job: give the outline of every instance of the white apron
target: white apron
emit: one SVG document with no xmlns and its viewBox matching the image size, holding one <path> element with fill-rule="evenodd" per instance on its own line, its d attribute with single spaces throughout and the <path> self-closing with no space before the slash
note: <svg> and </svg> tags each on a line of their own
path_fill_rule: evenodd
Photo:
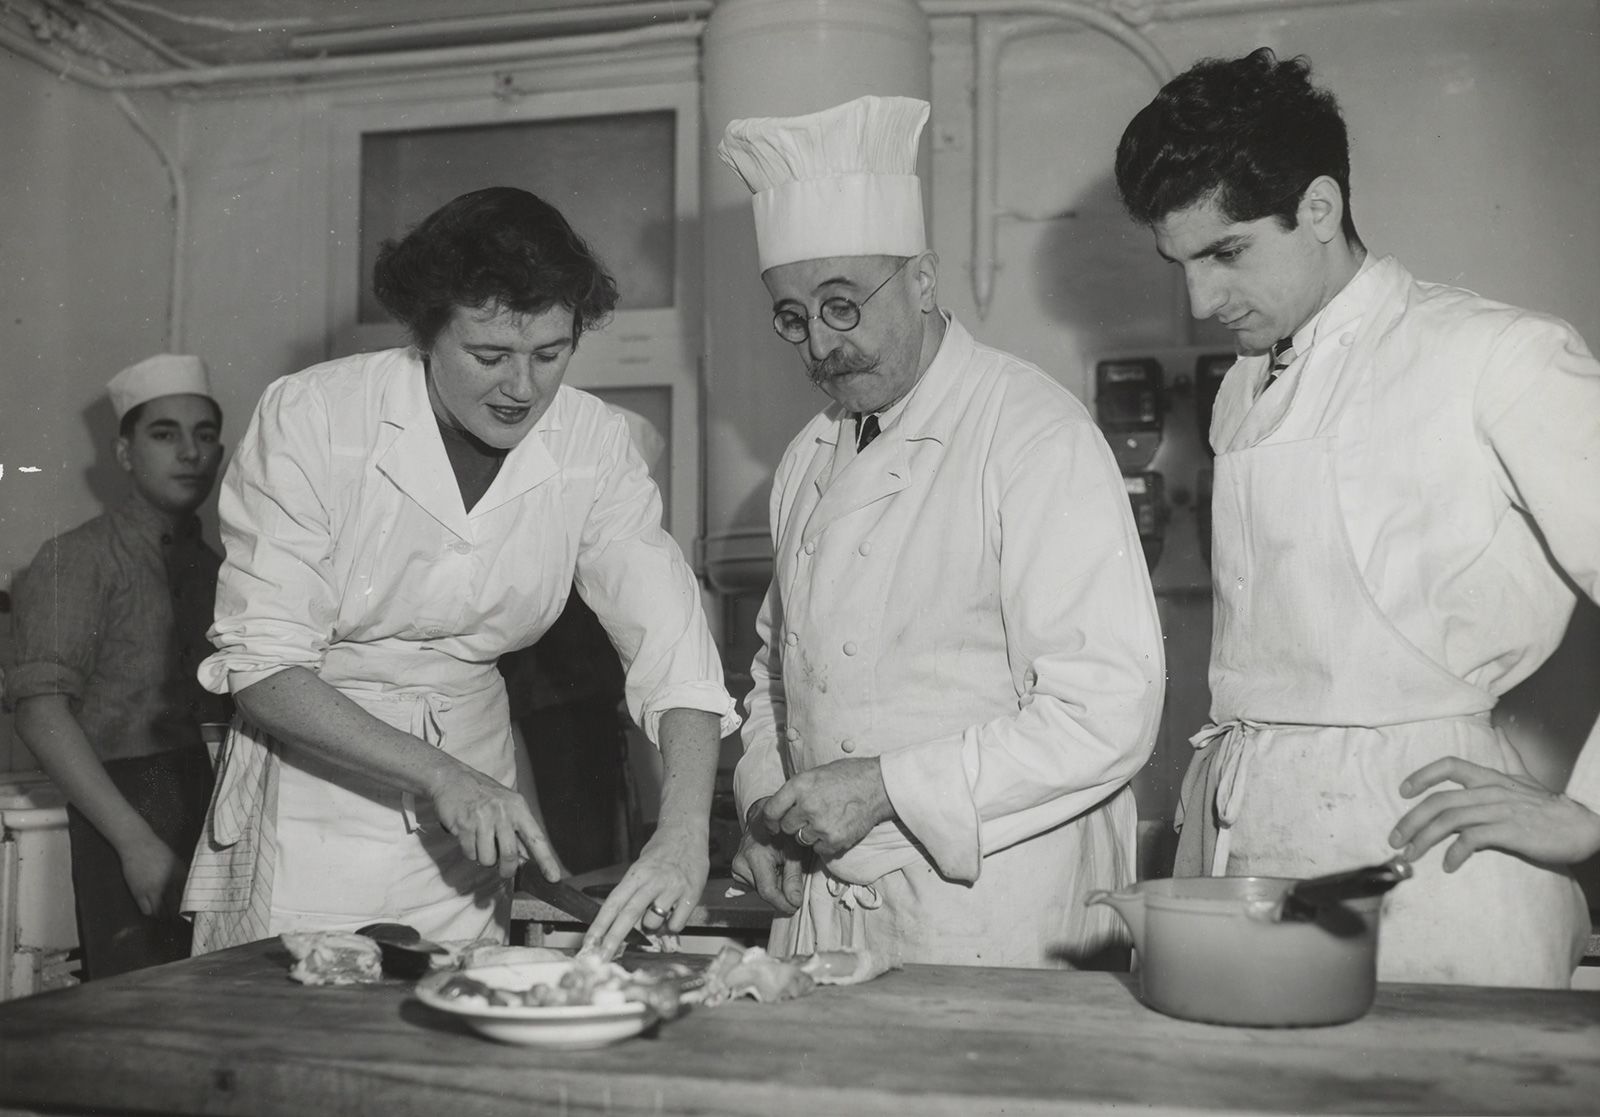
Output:
<svg viewBox="0 0 1600 1117">
<path fill-rule="evenodd" d="M 1199 750 L 1184 781 L 1177 874 L 1308 876 L 1385 860 L 1393 854 L 1386 837 L 1411 804 L 1398 793 L 1401 779 L 1428 761 L 1451 754 L 1503 771 L 1512 746 L 1489 722 L 1494 699 L 1423 655 L 1380 611 L 1359 574 L 1345 530 L 1335 475 L 1336 432 L 1299 441 L 1262 444 L 1217 456 L 1214 495 L 1215 630 L 1211 674 L 1214 724 L 1194 738 Z M 1386 901 L 1380 935 L 1380 980 L 1567 987 L 1588 930 L 1581 894 L 1570 876 L 1494 851 L 1479 852 L 1452 875 L 1440 868 L 1445 844 L 1430 851 Z"/>
<path fill-rule="evenodd" d="M 240 719 L 224 745 L 216 790 L 186 891 L 185 910 L 195 911 L 195 954 L 289 931 L 352 929 L 374 921 L 403 921 L 434 941 L 507 937 L 510 891 L 496 869 L 468 860 L 425 802 L 270 737 Z M 384 651 L 335 647 L 326 661 L 322 677 L 373 716 L 436 747 L 507 786 L 515 786 L 515 768 L 503 681 L 493 665 L 470 664 L 411 646 Z M 343 676 L 342 669 L 417 680 L 417 685 L 389 688 Z"/>
</svg>

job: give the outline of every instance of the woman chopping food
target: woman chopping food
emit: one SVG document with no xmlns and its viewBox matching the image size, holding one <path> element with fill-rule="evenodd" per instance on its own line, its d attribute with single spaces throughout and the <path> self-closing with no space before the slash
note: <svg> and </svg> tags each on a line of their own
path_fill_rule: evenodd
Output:
<svg viewBox="0 0 1600 1117">
<path fill-rule="evenodd" d="M 513 871 L 529 857 L 553 880 L 561 869 L 545 833 L 516 789 L 513 744 L 498 656 L 534 642 L 558 616 L 573 585 L 599 616 L 626 665 L 628 711 L 663 753 L 659 826 L 591 926 L 584 945 L 611 955 L 634 924 L 653 932 L 680 931 L 706 882 L 709 807 L 720 738 L 739 724 L 691 571 L 661 523 L 661 501 L 618 413 L 562 381 L 580 338 L 614 309 L 614 281 L 558 211 L 525 190 L 492 187 L 455 198 L 378 254 L 374 293 L 409 332 L 411 347 L 331 360 L 270 384 L 224 479 L 219 504 L 226 554 L 202 682 L 239 705 L 183 906 L 194 913 L 196 954 L 288 931 L 349 930 L 374 921 L 401 920 L 435 941 L 507 936 Z"/>
</svg>

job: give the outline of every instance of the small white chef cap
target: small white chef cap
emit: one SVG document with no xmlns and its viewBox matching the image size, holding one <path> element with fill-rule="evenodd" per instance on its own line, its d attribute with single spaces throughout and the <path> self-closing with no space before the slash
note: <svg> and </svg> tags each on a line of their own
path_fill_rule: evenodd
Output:
<svg viewBox="0 0 1600 1117">
<path fill-rule="evenodd" d="M 863 255 L 915 256 L 926 250 L 921 188 L 915 171 L 919 138 L 931 110 L 928 102 L 913 98 L 866 96 L 813 114 L 784 118 L 749 118 L 730 122 L 717 149 L 721 160 L 740 175 L 752 193 L 760 270 L 800 260 Z"/>
<path fill-rule="evenodd" d="M 121 371 L 108 383 L 107 388 L 118 422 L 133 408 L 161 396 L 180 394 L 199 394 L 214 399 L 204 364 L 198 356 L 159 354 L 145 359 Z"/>
</svg>

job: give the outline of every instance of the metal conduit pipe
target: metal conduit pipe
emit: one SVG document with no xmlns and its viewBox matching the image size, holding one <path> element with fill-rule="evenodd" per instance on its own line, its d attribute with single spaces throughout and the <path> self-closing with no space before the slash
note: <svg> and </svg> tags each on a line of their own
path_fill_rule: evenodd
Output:
<svg viewBox="0 0 1600 1117">
<path fill-rule="evenodd" d="M 1297 8 L 1346 6 L 1379 2 L 1379 0 L 1163 0 L 1112 0 L 1109 9 L 1129 23 L 1141 26 L 1155 22 L 1240 14 L 1253 14 Z"/>
<path fill-rule="evenodd" d="M 291 37 L 289 49 L 302 53 L 425 46 L 429 39 L 488 33 L 511 35 L 547 34 L 576 26 L 591 26 L 598 22 L 628 26 L 649 24 L 658 21 L 683 21 L 705 18 L 713 8 L 712 0 L 643 0 L 632 2 L 541 11 L 437 19 L 380 27 L 365 27 L 302 33 Z"/>
<path fill-rule="evenodd" d="M 918 0 L 929 17 L 954 16 L 1052 16 L 1081 23 L 1114 39 L 1138 55 L 1162 82 L 1175 75 L 1171 65 L 1158 48 L 1125 20 L 1082 0 Z"/>
<path fill-rule="evenodd" d="M 994 17 L 1027 15 L 1055 17 L 1079 22 L 1116 39 L 1139 57 L 1162 85 L 1176 73 L 1163 54 L 1138 31 L 1102 10 L 1074 0 L 920 0 L 930 16 L 974 16 L 974 202 L 971 269 L 975 304 L 979 318 L 985 318 L 992 300 L 998 263 L 996 247 L 1001 216 L 998 204 L 998 157 L 1000 59 L 1006 43 L 1020 34 L 1034 30 L 1038 24 L 1002 20 Z M 1180 322 L 1186 322 L 1186 293 L 1180 284 L 1177 291 Z"/>
<path fill-rule="evenodd" d="M 703 21 L 695 20 L 676 24 L 518 42 L 280 62 L 249 63 L 145 73 L 112 75 L 99 73 L 33 43 L 9 28 L 0 27 L 0 45 L 58 75 L 106 91 L 163 89 L 236 83 L 312 80 L 326 76 L 342 76 L 356 73 L 403 72 L 465 64 L 511 63 L 538 58 L 625 50 L 665 43 L 697 40 L 703 29 Z"/>
<path fill-rule="evenodd" d="M 184 352 L 182 304 L 184 276 L 184 243 L 187 227 L 188 199 L 186 183 L 178 161 L 156 136 L 146 120 L 125 93 L 118 91 L 112 94 L 113 99 L 135 129 L 153 148 L 167 173 L 173 197 L 173 242 L 170 280 L 167 334 L 167 352 L 178 353 Z"/>
<path fill-rule="evenodd" d="M 180 53 L 114 8 L 100 0 L 86 0 L 85 8 L 147 49 L 175 65 L 191 69 L 201 67 L 201 63 Z"/>
</svg>

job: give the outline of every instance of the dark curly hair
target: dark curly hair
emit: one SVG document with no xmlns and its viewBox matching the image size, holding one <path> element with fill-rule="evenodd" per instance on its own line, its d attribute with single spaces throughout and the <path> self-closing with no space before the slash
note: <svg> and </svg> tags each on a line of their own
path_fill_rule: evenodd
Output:
<svg viewBox="0 0 1600 1117">
<path fill-rule="evenodd" d="M 1269 47 L 1235 60 L 1205 59 L 1169 82 L 1126 128 L 1116 151 L 1115 176 L 1124 207 L 1139 223 L 1152 226 L 1176 211 L 1210 199 L 1229 222 L 1244 222 L 1274 215 L 1286 230 L 1295 228 L 1298 202 L 1314 178 L 1326 175 L 1338 184 L 1343 200 L 1342 232 L 1353 243 L 1359 243 L 1350 209 L 1349 148 L 1346 127 L 1334 95 L 1310 84 L 1311 62 L 1302 56 L 1280 62 Z"/>
<path fill-rule="evenodd" d="M 558 304 L 573 310 L 573 343 L 586 331 L 603 324 L 619 300 L 615 280 L 556 208 L 530 192 L 512 187 L 491 187 L 461 195 L 432 213 L 401 239 L 384 241 L 378 253 L 373 276 L 374 294 L 387 311 L 405 326 L 413 343 L 426 353 L 458 307 L 479 308 L 494 306 L 520 314 L 536 314 Z"/>
</svg>

